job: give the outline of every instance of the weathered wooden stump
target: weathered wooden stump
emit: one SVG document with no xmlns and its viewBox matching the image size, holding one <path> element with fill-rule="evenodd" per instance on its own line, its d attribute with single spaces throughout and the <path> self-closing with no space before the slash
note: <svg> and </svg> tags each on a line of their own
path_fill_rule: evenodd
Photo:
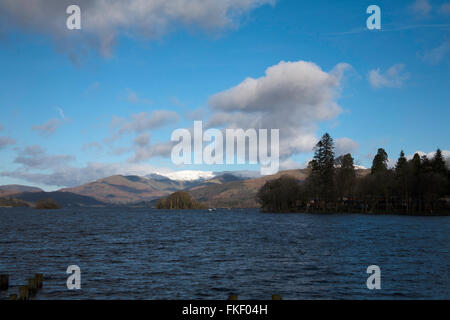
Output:
<svg viewBox="0 0 450 320">
<path fill-rule="evenodd" d="M 28 287 L 31 294 L 31 295 L 35 295 L 37 292 L 37 282 L 35 278 L 31 278 L 29 279 L 28 280 Z"/>
<path fill-rule="evenodd" d="M 0 275 L 0 290 L 7 290 L 9 287 L 9 275 L 5 274 L 1 274 L 3 275 Z"/>
<path fill-rule="evenodd" d="M 9 296 L 9 300 L 17 300 L 18 299 L 18 295 L 16 294 L 10 294 Z"/>
<path fill-rule="evenodd" d="M 29 298 L 29 287 L 27 286 L 20 286 L 19 291 L 19 299 L 22 300 L 28 300 Z"/>
<path fill-rule="evenodd" d="M 39 289 L 43 287 L 43 274 L 35 274 L 35 278 L 37 283 L 37 288 Z"/>
<path fill-rule="evenodd" d="M 275 294 L 272 295 L 272 300 L 282 300 L 282 299 L 281 295 Z"/>
<path fill-rule="evenodd" d="M 236 295 L 230 295 L 228 298 L 228 300 L 238 300 L 238 296 Z"/>
</svg>

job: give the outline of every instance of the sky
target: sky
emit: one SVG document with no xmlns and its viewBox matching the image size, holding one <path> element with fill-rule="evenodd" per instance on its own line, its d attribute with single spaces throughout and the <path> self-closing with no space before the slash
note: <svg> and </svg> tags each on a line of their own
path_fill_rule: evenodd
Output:
<svg viewBox="0 0 450 320">
<path fill-rule="evenodd" d="M 326 131 L 335 139 L 337 155 L 351 152 L 358 164 L 369 168 L 378 148 L 385 148 L 393 164 L 402 149 L 410 157 L 417 151 L 432 156 L 437 147 L 450 157 L 450 2 L 443 0 L 374 1 L 222 0 L 151 0 L 147 1 L 53 0 L 0 0 L 0 184 L 26 184 L 49 190 L 79 185 L 114 174 L 145 174 L 189 169 L 207 171 L 259 170 L 259 165 L 174 165 L 170 156 L 172 147 L 171 134 L 177 128 L 193 128 L 193 120 L 202 120 L 205 128 L 280 128 L 280 169 L 303 168 L 312 157 L 312 148 Z M 81 30 L 68 30 L 66 7 L 73 3 L 81 8 Z M 381 8 L 381 30 L 369 30 L 366 25 L 368 6 L 374 4 Z"/>
</svg>

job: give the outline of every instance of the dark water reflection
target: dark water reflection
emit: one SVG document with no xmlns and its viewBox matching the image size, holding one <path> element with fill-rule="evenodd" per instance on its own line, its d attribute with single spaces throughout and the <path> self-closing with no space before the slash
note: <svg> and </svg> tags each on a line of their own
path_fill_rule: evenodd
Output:
<svg viewBox="0 0 450 320">
<path fill-rule="evenodd" d="M 10 273 L 11 292 L 17 291 L 17 287 L 36 272 L 45 273 L 44 288 L 36 298 L 41 299 L 224 299 L 231 293 L 237 293 L 240 299 L 269 299 L 273 293 L 281 294 L 284 299 L 352 299 L 392 298 L 397 299 L 450 298 L 450 256 L 449 251 L 450 217 L 415 217 L 352 215 L 262 214 L 255 210 L 241 210 L 208 212 L 168 212 L 144 209 L 66 209 L 58 211 L 37 211 L 30 209 L 0 209 L 0 273 Z M 82 290 L 70 292 L 66 287 L 66 268 L 74 263 L 81 268 Z M 371 264 L 379 265 L 382 273 L 381 290 L 369 291 L 366 286 L 366 268 Z M 8 292 L 1 292 L 3 298 Z"/>
</svg>

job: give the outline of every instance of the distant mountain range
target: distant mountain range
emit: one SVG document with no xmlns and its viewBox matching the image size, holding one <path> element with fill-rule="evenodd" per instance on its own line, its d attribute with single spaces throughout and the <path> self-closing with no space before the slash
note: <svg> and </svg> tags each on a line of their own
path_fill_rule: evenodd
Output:
<svg viewBox="0 0 450 320">
<path fill-rule="evenodd" d="M 256 200 L 256 194 L 266 181 L 277 178 L 285 174 L 292 176 L 301 181 L 305 180 L 308 175 L 308 169 L 297 169 L 295 170 L 281 171 L 274 175 L 261 177 L 257 172 L 246 171 L 238 172 L 225 172 L 181 171 L 174 173 L 153 173 L 146 176 L 128 176 L 116 175 L 101 179 L 79 186 L 71 188 L 65 188 L 52 192 L 45 192 L 38 188 L 16 185 L 0 186 L 0 197 L 12 197 L 32 204 L 41 199 L 53 199 L 64 207 L 73 206 L 131 205 L 143 204 L 150 205 L 154 203 L 156 199 L 166 196 L 176 191 L 183 190 L 188 191 L 195 200 L 205 203 L 208 207 L 243 208 L 251 208 L 258 207 Z M 358 174 L 363 175 L 368 173 L 368 169 L 357 169 Z"/>
</svg>

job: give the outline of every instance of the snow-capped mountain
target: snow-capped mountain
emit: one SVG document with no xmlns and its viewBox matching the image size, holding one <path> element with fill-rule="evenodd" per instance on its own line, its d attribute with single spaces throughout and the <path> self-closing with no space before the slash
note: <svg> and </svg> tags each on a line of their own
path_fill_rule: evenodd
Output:
<svg viewBox="0 0 450 320">
<path fill-rule="evenodd" d="M 169 179 L 175 181 L 191 182 L 198 181 L 204 181 L 208 180 L 224 175 L 232 175 L 238 178 L 243 179 L 256 178 L 260 177 L 260 173 L 257 171 L 233 171 L 215 172 L 211 171 L 189 170 L 180 170 L 182 171 L 164 172 L 165 173 L 159 172 L 151 173 L 145 177 L 150 178 L 156 180 L 162 180 Z"/>
<path fill-rule="evenodd" d="M 178 181 L 187 181 L 206 180 L 214 178 L 216 175 L 211 171 L 184 170 L 179 171 L 169 172 L 163 173 L 157 172 L 147 175 L 147 177 L 155 179 L 155 178 L 158 179 L 158 177 L 164 177 L 171 180 Z"/>
</svg>

